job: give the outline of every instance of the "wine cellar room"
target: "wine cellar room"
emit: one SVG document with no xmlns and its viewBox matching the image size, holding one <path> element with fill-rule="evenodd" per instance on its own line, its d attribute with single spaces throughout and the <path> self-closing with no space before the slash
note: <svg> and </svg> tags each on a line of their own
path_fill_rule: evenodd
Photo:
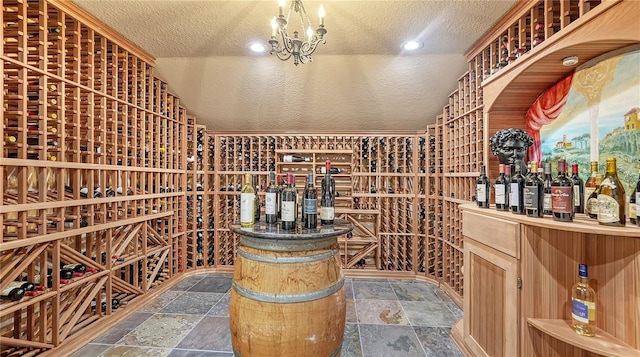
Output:
<svg viewBox="0 0 640 357">
<path fill-rule="evenodd" d="M 514 356 L 551 357 L 640 356 L 640 2 L 635 0 L 363 1 L 3 0 L 2 87 L 0 245 L 0 357 L 27 356 L 279 356 L 405 357 L 410 356 Z"/>
</svg>

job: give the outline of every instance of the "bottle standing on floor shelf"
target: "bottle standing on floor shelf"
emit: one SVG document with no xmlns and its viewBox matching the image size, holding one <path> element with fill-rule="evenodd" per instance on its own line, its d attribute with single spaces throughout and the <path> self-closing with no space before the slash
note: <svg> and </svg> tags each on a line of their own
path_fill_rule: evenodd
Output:
<svg viewBox="0 0 640 357">
<path fill-rule="evenodd" d="M 554 220 L 567 222 L 573 220 L 574 197 L 573 196 L 573 183 L 566 175 L 566 164 L 565 160 L 558 160 L 558 176 L 551 182 L 551 206 Z"/>
<path fill-rule="evenodd" d="M 335 182 L 331 175 L 331 165 L 330 161 L 325 161 L 325 176 L 322 180 L 321 195 L 321 207 L 320 216 L 322 225 L 330 225 L 334 223 L 335 209 Z"/>
<path fill-rule="evenodd" d="M 509 210 L 507 183 L 505 176 L 505 164 L 499 164 L 499 175 L 494 184 L 495 198 L 496 209 L 499 211 L 507 211 Z"/>
<path fill-rule="evenodd" d="M 605 175 L 598 191 L 598 222 L 603 225 L 624 226 L 626 223 L 626 198 L 624 188 L 618 178 L 615 158 L 607 158 L 606 163 L 606 170 Z"/>
<path fill-rule="evenodd" d="M 490 181 L 486 174 L 486 170 L 485 165 L 481 165 L 481 171 L 480 175 L 476 181 L 476 195 L 477 203 L 478 207 L 489 208 L 490 206 Z"/>
<path fill-rule="evenodd" d="M 251 184 L 251 174 L 247 173 L 245 175 L 245 181 L 241 191 L 240 220 L 240 225 L 245 228 L 249 228 L 254 226 L 254 211 L 255 193 L 252 185 Z"/>
<path fill-rule="evenodd" d="M 578 281 L 572 286 L 572 299 L 571 303 L 572 309 L 572 328 L 579 334 L 585 336 L 595 336 L 596 322 L 596 297 L 594 289 L 588 284 L 588 269 L 586 264 L 579 264 L 578 271 Z"/>
<path fill-rule="evenodd" d="M 525 214 L 524 203 L 524 194 L 525 178 L 521 172 L 521 163 L 516 161 L 515 170 L 515 175 L 512 177 L 510 187 L 510 198 L 509 200 L 512 213 L 521 214 Z"/>
<path fill-rule="evenodd" d="M 598 171 L 598 161 L 590 161 L 590 175 L 584 185 L 584 214 L 590 215 L 590 211 L 588 203 L 589 198 L 594 191 L 596 190 L 597 186 L 596 182 Z"/>
<path fill-rule="evenodd" d="M 278 215 L 277 206 L 278 208 L 278 188 L 275 183 L 275 172 L 269 172 L 269 185 L 266 191 L 265 198 L 265 219 L 266 223 L 271 224 L 277 223 Z"/>
<path fill-rule="evenodd" d="M 544 165 L 544 171 L 543 184 L 544 182 L 543 191 L 543 213 L 545 214 L 552 215 L 551 202 L 551 184 L 553 180 L 551 173 L 551 163 L 547 162 Z"/>
<path fill-rule="evenodd" d="M 529 175 L 524 187 L 524 204 L 527 216 L 534 217 L 543 217 L 544 213 L 543 205 L 544 195 L 544 183 L 537 174 L 538 168 L 538 162 L 531 162 L 531 175 Z"/>
<path fill-rule="evenodd" d="M 579 169 L 578 164 L 572 164 L 572 174 L 571 179 L 573 183 L 574 195 L 574 213 L 584 213 L 584 182 L 579 176 Z"/>
<path fill-rule="evenodd" d="M 286 188 L 282 192 L 282 202 L 281 225 L 282 229 L 287 230 L 291 230 L 296 228 L 296 213 L 297 209 L 296 204 L 296 193 L 294 185 L 294 179 L 292 174 L 287 174 L 287 184 Z"/>
<path fill-rule="evenodd" d="M 254 191 L 254 222 L 259 222 L 260 218 L 260 200 L 258 192 L 258 176 L 254 174 L 253 176 L 252 174 L 252 184 Z"/>
<path fill-rule="evenodd" d="M 283 162 L 309 162 L 310 160 L 310 158 L 296 155 L 283 155 Z"/>
<path fill-rule="evenodd" d="M 314 186 L 314 175 L 310 173 L 307 178 L 307 184 L 303 196 L 303 227 L 309 229 L 313 229 L 317 227 L 317 204 L 318 206 L 317 197 L 317 190 Z"/>
</svg>

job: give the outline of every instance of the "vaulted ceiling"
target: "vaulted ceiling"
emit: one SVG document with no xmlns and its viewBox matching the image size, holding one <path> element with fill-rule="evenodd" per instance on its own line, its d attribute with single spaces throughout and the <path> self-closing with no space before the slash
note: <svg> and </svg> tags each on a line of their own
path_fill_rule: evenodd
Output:
<svg viewBox="0 0 640 357">
<path fill-rule="evenodd" d="M 72 0 L 78 5 L 156 58 L 156 74 L 169 83 L 169 89 L 198 121 L 214 131 L 304 131 L 423 130 L 441 112 L 449 94 L 457 87 L 457 80 L 467 69 L 465 51 L 518 0 L 427 0 L 423 1 L 377 0 L 356 1 L 342 0 L 303 1 L 313 25 L 317 26 L 317 10 L 322 2 L 326 10 L 326 44 L 320 46 L 313 56 L 313 62 L 294 66 L 292 60 L 283 62 L 267 52 L 259 55 L 249 53 L 247 46 L 251 41 L 259 41 L 266 45 L 270 35 L 270 21 L 277 12 L 278 0 L 259 1 L 175 0 Z M 401 50 L 401 44 L 410 39 L 420 39 L 425 45 L 411 54 Z"/>
</svg>

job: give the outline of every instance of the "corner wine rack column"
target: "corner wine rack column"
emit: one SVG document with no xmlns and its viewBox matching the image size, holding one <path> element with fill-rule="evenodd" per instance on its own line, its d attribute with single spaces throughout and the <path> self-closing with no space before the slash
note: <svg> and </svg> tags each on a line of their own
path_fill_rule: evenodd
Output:
<svg viewBox="0 0 640 357">
<path fill-rule="evenodd" d="M 443 205 L 443 149 L 443 116 L 439 115 L 436 119 L 435 123 L 427 127 L 427 140 L 428 150 L 426 150 L 427 155 L 426 176 L 426 187 L 427 193 L 426 197 L 427 227 L 426 244 L 427 246 L 425 259 L 427 263 L 426 275 L 442 281 L 443 275 L 443 222 L 444 218 Z"/>
<path fill-rule="evenodd" d="M 153 58 L 112 32 L 69 2 L 4 0 L 2 16 L 2 106 L 0 184 L 2 190 L 0 254 L 0 292 L 16 281 L 27 281 L 44 287 L 16 301 L 0 300 L 0 355 L 61 355 L 65 346 L 84 344 L 88 335 L 94 337 L 112 322 L 127 314 L 125 305 L 137 305 L 150 290 L 161 286 L 184 269 L 186 205 L 184 200 L 185 174 L 186 111 L 179 104 L 179 99 L 167 92 L 167 84 L 153 75 Z M 86 265 L 86 273 L 78 272 L 70 279 L 62 279 L 60 267 L 69 264 Z"/>
</svg>

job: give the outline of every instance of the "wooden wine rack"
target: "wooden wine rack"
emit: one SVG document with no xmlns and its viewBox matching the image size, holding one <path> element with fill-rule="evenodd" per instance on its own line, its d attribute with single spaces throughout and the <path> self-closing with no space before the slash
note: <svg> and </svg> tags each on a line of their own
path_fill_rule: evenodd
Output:
<svg viewBox="0 0 640 357">
<path fill-rule="evenodd" d="M 125 306 L 141 299 L 152 289 L 163 285 L 185 269 L 186 178 L 185 171 L 186 113 L 178 98 L 167 91 L 167 84 L 154 75 L 152 58 L 67 2 L 4 0 L 2 16 L 3 29 L 2 62 L 2 106 L 0 186 L 3 192 L 0 219 L 3 228 L 0 240 L 0 291 L 14 281 L 37 281 L 47 289 L 16 301 L 0 301 L 0 355 L 31 355 L 54 352 L 59 345 L 83 343 L 82 338 L 127 313 Z M 75 263 L 86 264 L 90 272 L 69 281 L 61 280 L 58 266 Z M 113 298 L 118 300 L 120 307 L 112 306 Z"/>
</svg>

